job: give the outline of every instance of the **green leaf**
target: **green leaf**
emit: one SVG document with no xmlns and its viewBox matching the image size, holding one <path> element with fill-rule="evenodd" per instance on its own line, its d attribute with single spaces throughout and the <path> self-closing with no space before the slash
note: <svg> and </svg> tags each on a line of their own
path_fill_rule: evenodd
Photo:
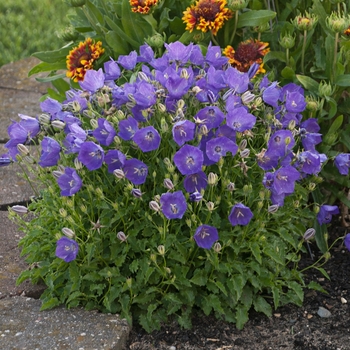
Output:
<svg viewBox="0 0 350 350">
<path fill-rule="evenodd" d="M 254 308 L 257 312 L 261 312 L 265 314 L 266 316 L 270 317 L 272 314 L 272 309 L 270 304 L 262 297 L 258 295 L 258 296 L 255 297 L 253 301 Z"/>
<path fill-rule="evenodd" d="M 54 297 L 55 298 L 51 298 L 43 302 L 43 304 L 41 306 L 40 311 L 47 310 L 47 309 L 51 309 L 59 305 L 60 305 L 60 300 L 59 302 L 58 298 Z"/>
<path fill-rule="evenodd" d="M 65 59 L 63 60 L 57 61 L 54 63 L 41 62 L 35 66 L 29 71 L 28 76 L 29 77 L 35 74 L 37 74 L 41 72 L 45 72 L 59 70 L 63 69 L 64 71 L 66 68 L 66 63 Z"/>
<path fill-rule="evenodd" d="M 105 39 L 107 43 L 113 51 L 115 56 L 114 58 L 117 59 L 119 55 L 126 55 L 128 54 L 130 50 L 127 41 L 123 40 L 115 31 L 110 31 L 105 34 Z"/>
<path fill-rule="evenodd" d="M 296 75 L 296 77 L 300 83 L 304 86 L 305 89 L 310 90 L 310 91 L 315 93 L 318 94 L 319 83 L 313 79 L 307 76 L 301 75 Z"/>
<path fill-rule="evenodd" d="M 121 27 L 120 27 L 115 23 L 108 17 L 105 17 L 106 21 L 113 31 L 123 40 L 125 40 L 125 42 L 127 42 L 134 48 L 135 48 L 139 46 L 138 42 L 133 39 L 133 38 L 128 36 L 123 30 Z M 125 45 L 123 45 L 123 50 L 125 47 Z"/>
<path fill-rule="evenodd" d="M 277 287 L 272 287 L 271 289 L 273 296 L 274 305 L 275 309 L 279 306 L 280 299 L 280 295 L 279 290 Z"/>
<path fill-rule="evenodd" d="M 51 82 L 58 79 L 65 78 L 66 76 L 66 74 L 58 74 L 56 75 L 50 76 L 43 78 L 36 78 L 37 81 L 42 82 Z"/>
<path fill-rule="evenodd" d="M 20 285 L 20 284 L 26 280 L 31 278 L 32 272 L 31 270 L 24 270 L 26 271 L 22 271 L 16 281 L 16 286 Z"/>
<path fill-rule="evenodd" d="M 295 72 L 291 67 L 287 66 L 283 68 L 281 72 L 281 76 L 286 79 L 290 80 L 294 80 L 295 76 Z"/>
<path fill-rule="evenodd" d="M 342 126 L 343 122 L 343 115 L 339 115 L 332 123 L 332 124 L 329 129 L 327 133 L 327 134 L 331 134 L 334 133 Z"/>
<path fill-rule="evenodd" d="M 190 280 L 191 283 L 201 286 L 203 286 L 207 283 L 208 277 L 206 271 L 200 269 L 196 269 L 193 276 Z"/>
<path fill-rule="evenodd" d="M 244 326 L 249 319 L 248 315 L 249 307 L 248 309 L 245 305 L 239 304 L 237 308 L 236 315 L 236 325 L 237 329 L 242 330 Z"/>
<path fill-rule="evenodd" d="M 261 255 L 260 248 L 259 244 L 257 242 L 253 242 L 250 247 L 255 258 L 259 264 L 262 264 L 262 259 Z"/>
<path fill-rule="evenodd" d="M 52 84 L 62 96 L 65 100 L 66 99 L 65 92 L 69 90 L 70 89 L 70 85 L 66 80 L 62 79 L 57 79 L 53 81 L 52 80 Z"/>
<path fill-rule="evenodd" d="M 145 42 L 145 37 L 153 35 L 153 29 L 151 25 L 147 22 L 138 14 L 132 12 L 130 8 L 130 4 L 128 1 L 124 1 L 122 6 L 122 10 L 121 19 L 123 30 L 128 38 L 132 38 L 136 41 L 137 45 L 133 45 L 133 49 L 137 48 Z"/>
<path fill-rule="evenodd" d="M 338 76 L 335 82 L 336 85 L 343 87 L 349 87 L 350 85 L 350 74 L 346 74 Z"/>
<path fill-rule="evenodd" d="M 311 281 L 307 286 L 308 289 L 310 289 L 322 292 L 322 293 L 329 294 L 321 285 L 314 281 Z"/>
<path fill-rule="evenodd" d="M 253 27 L 262 25 L 274 18 L 275 18 L 276 14 L 275 12 L 268 10 L 253 10 L 245 12 L 239 15 L 238 21 L 237 28 L 248 27 Z"/>
<path fill-rule="evenodd" d="M 264 56 L 263 61 L 265 63 L 269 62 L 271 60 L 278 60 L 285 63 L 286 61 L 286 53 L 284 52 L 278 51 L 270 51 Z"/>
<path fill-rule="evenodd" d="M 95 22 L 99 22 L 103 27 L 105 24 L 103 15 L 99 10 L 91 1 L 87 0 L 86 1 L 85 5 L 88 10 L 88 12 L 90 16 L 94 23 L 92 23 L 90 24 L 94 25 L 98 24 Z"/>
<path fill-rule="evenodd" d="M 71 43 L 66 46 L 60 49 L 52 51 L 43 51 L 34 53 L 31 55 L 39 59 L 44 62 L 51 63 L 55 64 L 56 63 L 62 59 L 66 60 L 66 57 L 71 49 L 73 45 L 73 43 Z"/>
<path fill-rule="evenodd" d="M 300 301 L 303 302 L 304 297 L 304 293 L 301 285 L 298 283 L 294 281 L 292 281 L 288 283 L 288 285 L 295 293 Z"/>
</svg>

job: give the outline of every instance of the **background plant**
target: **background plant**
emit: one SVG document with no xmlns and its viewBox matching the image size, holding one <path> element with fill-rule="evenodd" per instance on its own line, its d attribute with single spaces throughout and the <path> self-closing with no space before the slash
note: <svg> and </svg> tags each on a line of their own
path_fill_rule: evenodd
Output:
<svg viewBox="0 0 350 350">
<path fill-rule="evenodd" d="M 70 90 L 63 104 L 49 98 L 41 103 L 43 114 L 37 119 L 23 116 L 9 127 L 8 156 L 28 165 L 29 170 L 38 173 L 38 184 L 45 186 L 28 208 L 35 216 L 30 222 L 23 221 L 16 213 L 27 209 L 14 208 L 9 212 L 27 234 L 21 241 L 22 253 L 35 268 L 23 272 L 18 280 L 44 281 L 48 287 L 42 296 L 42 310 L 64 303 L 70 308 L 81 304 L 87 308 L 120 313 L 130 321 L 134 316 L 148 332 L 158 327 L 172 315 L 183 327 L 190 327 L 190 318 L 193 308 L 200 308 L 206 314 L 212 312 L 241 328 L 248 319 L 248 313 L 251 308 L 270 316 L 273 308 L 290 302 L 301 305 L 304 287 L 319 288 L 313 281 L 306 287 L 298 267 L 301 252 L 305 251 L 304 242 L 313 236 L 312 226 L 317 212 L 308 203 L 309 194 L 317 187 L 318 175 L 324 161 L 322 156 L 303 147 L 298 122 L 287 120 L 292 115 L 300 115 L 305 106 L 302 90 L 295 85 L 281 88 L 267 80 L 250 81 L 255 72 L 241 73 L 232 68 L 218 69 L 228 59 L 220 56 L 220 48 L 210 47 L 203 57 L 199 46 L 185 46 L 178 42 L 166 46 L 168 53 L 160 60 L 154 59 L 151 47 L 143 45 L 139 60 L 151 63 L 136 63 L 132 54 L 106 63 L 105 72 L 90 70 L 79 84 L 84 91 Z M 35 159 L 24 144 L 36 137 L 42 149 L 40 159 Z M 326 207 L 318 217 L 322 224 L 327 223 L 336 208 Z M 281 94 L 280 103 L 276 104 L 275 93 Z M 42 166 L 34 170 L 33 163 Z M 326 276 L 327 272 L 315 265 Z"/>
<path fill-rule="evenodd" d="M 36 52 L 41 51 L 55 50 L 59 47 L 64 45 L 65 41 L 57 36 L 58 32 L 70 24 L 66 13 L 71 10 L 66 4 L 61 1 L 55 1 L 54 6 L 50 0 L 39 1 L 33 0 L 29 0 L 24 2 L 19 0 L 3 0 L 0 4 L 0 25 L 1 29 L 0 54 L 0 66 L 29 56 Z"/>
</svg>

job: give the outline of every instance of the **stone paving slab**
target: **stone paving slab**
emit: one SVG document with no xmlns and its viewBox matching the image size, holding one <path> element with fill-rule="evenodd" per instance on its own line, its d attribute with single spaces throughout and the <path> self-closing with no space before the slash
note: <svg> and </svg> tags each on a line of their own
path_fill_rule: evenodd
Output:
<svg viewBox="0 0 350 350">
<path fill-rule="evenodd" d="M 18 164 L 11 164 L 8 166 L 0 167 L 0 207 L 1 207 L 8 203 L 20 202 L 29 200 L 30 196 L 34 195 L 34 191 L 30 186 L 28 181 L 22 176 L 23 172 Z M 7 151 L 3 144 L 0 144 L 0 155 Z M 35 151 L 33 147 L 30 147 L 30 150 L 34 152 Z M 29 177 L 33 178 L 34 174 Z M 1 232 L 1 225 L 0 230 Z"/>
<path fill-rule="evenodd" d="M 7 350 L 43 350 L 47 349 L 54 350 L 120 350 L 125 349 L 129 327 L 126 320 L 121 320 L 118 316 L 109 314 L 103 314 L 93 311 L 87 311 L 80 308 L 75 308 L 70 310 L 60 307 L 51 310 L 39 311 L 42 303 L 38 300 L 18 296 L 0 300 L 0 349 Z"/>
<path fill-rule="evenodd" d="M 47 88 L 51 85 L 47 83 L 40 83 L 34 78 L 39 77 L 43 77 L 47 75 L 45 72 L 34 76 L 28 77 L 29 70 L 41 61 L 33 57 L 29 57 L 29 58 L 16 62 L 5 65 L 0 68 L 0 142 L 3 142 L 8 139 L 7 128 L 11 123 L 11 120 L 18 120 L 18 114 L 25 114 L 33 117 L 41 112 L 39 103 L 39 99 L 47 92 Z"/>
</svg>

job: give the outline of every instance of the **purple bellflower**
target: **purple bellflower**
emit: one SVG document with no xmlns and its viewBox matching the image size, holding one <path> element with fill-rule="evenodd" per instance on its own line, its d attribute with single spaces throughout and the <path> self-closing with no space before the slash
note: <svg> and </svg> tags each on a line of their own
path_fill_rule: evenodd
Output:
<svg viewBox="0 0 350 350">
<path fill-rule="evenodd" d="M 174 124 L 172 131 L 173 138 L 176 143 L 180 146 L 181 146 L 186 142 L 193 140 L 195 133 L 196 124 L 188 120 L 184 120 L 178 122 Z"/>
<path fill-rule="evenodd" d="M 299 92 L 300 91 L 288 91 L 287 90 L 285 99 L 286 101 L 285 106 L 287 111 L 289 112 L 296 113 L 300 113 L 304 111 L 306 107 L 306 103 L 305 99 L 304 94 Z"/>
<path fill-rule="evenodd" d="M 114 138 L 116 135 L 116 133 L 113 127 L 107 120 L 103 118 L 99 118 L 98 121 L 98 128 L 97 128 L 93 131 L 93 135 L 95 138 L 101 145 L 108 146 L 112 143 Z"/>
<path fill-rule="evenodd" d="M 137 61 L 137 55 L 136 51 L 132 51 L 129 55 L 120 55 L 117 62 L 125 69 L 130 70 L 134 69 L 136 65 Z"/>
<path fill-rule="evenodd" d="M 183 176 L 184 175 L 189 175 L 200 172 L 202 167 L 204 158 L 203 153 L 199 148 L 186 144 L 179 150 L 175 154 L 173 159 L 175 164 Z"/>
<path fill-rule="evenodd" d="M 63 175 L 60 176 L 57 180 L 57 182 L 61 190 L 61 196 L 71 196 L 79 191 L 82 186 L 82 181 L 75 169 L 68 167 L 66 167 Z"/>
<path fill-rule="evenodd" d="M 168 192 L 169 193 L 163 193 L 160 198 L 161 210 L 164 215 L 167 219 L 181 219 L 186 211 L 187 207 L 186 199 L 182 191 L 177 191 L 172 193 Z"/>
<path fill-rule="evenodd" d="M 194 239 L 199 247 L 205 249 L 210 249 L 213 245 L 219 238 L 218 232 L 216 228 L 212 226 L 206 225 L 200 225 L 196 230 L 194 235 Z"/>
<path fill-rule="evenodd" d="M 121 151 L 117 150 L 109 150 L 105 156 L 104 158 L 104 162 L 108 165 L 108 172 L 112 174 L 115 169 L 122 169 L 125 163 L 126 157 Z"/>
<path fill-rule="evenodd" d="M 185 45 L 179 41 L 171 43 L 168 44 L 166 42 L 164 45 L 167 50 L 167 57 L 169 61 L 175 61 L 178 65 L 187 63 L 190 57 L 192 51 L 193 45 L 192 43 L 188 45 Z"/>
<path fill-rule="evenodd" d="M 94 70 L 87 70 L 83 81 L 79 82 L 79 84 L 82 89 L 91 93 L 95 93 L 96 91 L 100 89 L 104 86 L 105 78 L 102 68 L 101 67 L 98 71 Z"/>
<path fill-rule="evenodd" d="M 238 147 L 233 141 L 224 136 L 221 137 L 214 138 L 206 142 L 206 153 L 209 159 L 213 161 L 217 162 L 221 159 L 220 158 L 225 156 L 227 152 L 231 152 L 232 156 L 233 156 L 237 153 Z"/>
<path fill-rule="evenodd" d="M 139 185 L 143 184 L 146 180 L 148 173 L 148 169 L 146 164 L 139 160 L 135 158 L 131 158 L 133 159 L 125 160 L 125 161 L 123 169 L 126 178 L 134 184 Z"/>
<path fill-rule="evenodd" d="M 330 223 L 332 219 L 332 215 L 336 215 L 339 214 L 339 210 L 338 206 L 322 205 L 317 215 L 317 219 L 320 225 Z"/>
<path fill-rule="evenodd" d="M 117 62 L 112 59 L 110 59 L 110 61 L 105 62 L 104 65 L 105 76 L 105 80 L 115 80 L 119 78 L 121 73 L 120 69 L 117 63 Z"/>
<path fill-rule="evenodd" d="M 91 141 L 88 141 L 83 143 L 82 142 L 78 156 L 78 160 L 87 167 L 90 171 L 98 169 L 101 167 L 104 160 L 104 151 L 101 146 Z"/>
<path fill-rule="evenodd" d="M 295 165 L 300 172 L 307 174 L 318 174 L 321 170 L 321 159 L 319 154 L 315 152 L 305 151 L 301 152 L 298 156 L 298 160 Z"/>
<path fill-rule="evenodd" d="M 228 218 L 232 226 L 241 225 L 245 226 L 245 225 L 249 224 L 249 223 L 253 216 L 253 214 L 250 209 L 250 208 L 246 206 L 241 203 L 236 203 L 232 208 Z"/>
<path fill-rule="evenodd" d="M 119 124 L 119 129 L 118 136 L 122 139 L 126 141 L 131 140 L 138 129 L 139 129 L 137 120 L 130 116 L 126 119 L 120 121 Z"/>
<path fill-rule="evenodd" d="M 152 126 L 148 126 L 141 129 L 137 130 L 135 134 L 134 135 L 133 140 L 143 152 L 149 152 L 158 149 L 159 146 L 161 141 L 161 138 L 157 130 Z"/>
<path fill-rule="evenodd" d="M 293 166 L 289 165 L 288 165 L 278 169 L 274 174 L 274 178 L 272 190 L 277 194 L 290 194 L 294 192 L 295 182 L 296 181 L 300 179 L 300 174 Z"/>
<path fill-rule="evenodd" d="M 203 108 L 195 115 L 194 120 L 202 125 L 204 125 L 210 130 L 214 128 L 216 128 L 221 124 L 225 117 L 224 113 L 217 107 L 215 106 L 208 106 Z"/>
<path fill-rule="evenodd" d="M 200 172 L 192 174 L 186 176 L 183 184 L 185 189 L 188 193 L 199 192 L 207 187 L 207 181 L 208 183 L 207 175 L 202 171 L 198 171 Z"/>
<path fill-rule="evenodd" d="M 236 131 L 241 132 L 252 129 L 255 124 L 256 120 L 255 116 L 247 112 L 246 108 L 244 107 L 238 107 L 233 110 L 229 111 L 226 117 L 227 125 Z"/>
<path fill-rule="evenodd" d="M 55 140 L 49 137 L 45 136 L 41 142 L 41 147 L 42 149 L 39 163 L 38 164 L 42 167 L 48 167 L 52 166 L 57 165 L 57 163 L 60 158 L 60 154 L 61 148 L 59 143 Z"/>
<path fill-rule="evenodd" d="M 77 242 L 74 240 L 67 237 L 61 237 L 56 243 L 56 250 L 55 254 L 58 258 L 62 259 L 66 262 L 70 262 L 74 260 L 75 260 L 79 250 L 79 246 Z"/>
<path fill-rule="evenodd" d="M 349 233 L 345 236 L 344 241 L 345 245 L 348 250 L 350 251 L 350 233 Z"/>
<path fill-rule="evenodd" d="M 341 175 L 348 175 L 349 171 L 350 163 L 350 153 L 339 153 L 335 158 L 334 164 L 335 164 L 338 170 Z"/>
</svg>

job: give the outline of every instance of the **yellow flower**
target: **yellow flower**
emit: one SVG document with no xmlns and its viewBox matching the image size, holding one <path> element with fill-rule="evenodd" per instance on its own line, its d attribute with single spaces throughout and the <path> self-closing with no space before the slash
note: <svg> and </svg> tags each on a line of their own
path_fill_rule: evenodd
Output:
<svg viewBox="0 0 350 350">
<path fill-rule="evenodd" d="M 70 78 L 76 82 L 83 80 L 85 75 L 86 71 L 93 69 L 93 64 L 105 51 L 102 47 L 102 43 L 99 41 L 95 44 L 91 38 L 87 38 L 84 42 L 80 42 L 78 46 L 72 49 L 69 53 L 66 61 L 67 67 L 67 71 L 66 75 Z"/>
<path fill-rule="evenodd" d="M 348 28 L 344 30 L 343 34 L 349 37 L 350 37 L 350 25 Z"/>
<path fill-rule="evenodd" d="M 213 35 L 216 35 L 219 29 L 223 26 L 225 21 L 232 17 L 232 13 L 226 6 L 228 1 L 224 0 L 198 0 L 195 5 L 192 5 L 186 9 L 183 13 L 184 15 L 182 19 L 186 25 L 186 30 L 192 32 L 194 28 L 203 32 L 211 31 Z"/>
<path fill-rule="evenodd" d="M 158 0 L 129 0 L 131 7 L 132 12 L 144 14 L 148 14 L 151 9 L 151 7 L 157 4 L 158 2 Z"/>
<path fill-rule="evenodd" d="M 260 67 L 256 74 L 265 73 L 265 69 L 263 67 L 263 62 L 262 58 L 271 50 L 268 47 L 269 44 L 265 42 L 261 42 L 257 40 L 249 39 L 239 44 L 237 50 L 234 50 L 232 46 L 227 46 L 223 51 L 224 55 L 229 58 L 229 63 L 238 70 L 242 72 L 247 72 L 252 64 L 255 62 L 259 64 Z"/>
</svg>

